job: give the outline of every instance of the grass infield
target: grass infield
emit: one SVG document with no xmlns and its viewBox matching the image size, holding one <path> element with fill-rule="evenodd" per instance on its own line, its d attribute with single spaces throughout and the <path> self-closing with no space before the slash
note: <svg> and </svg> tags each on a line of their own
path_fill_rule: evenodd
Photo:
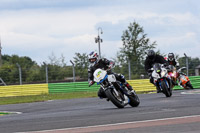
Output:
<svg viewBox="0 0 200 133">
<path fill-rule="evenodd" d="M 88 98 L 97 97 L 97 92 L 95 91 L 91 91 L 93 92 L 79 92 L 63 93 L 47 94 L 39 95 L 29 96 L 25 96 L 9 97 L 0 97 L 0 105 L 13 104 L 26 103 L 37 102 L 41 102 L 51 100 L 67 99 L 82 98 Z M 137 92 L 137 94 L 140 94 L 149 93 L 151 92 Z M 153 92 L 151 93 L 156 93 L 154 92 Z"/>
<path fill-rule="evenodd" d="M 11 104 L 26 103 L 35 102 L 39 102 L 51 100 L 63 99 L 67 99 L 82 98 L 97 97 L 97 92 L 74 92 L 72 93 L 63 93 L 51 94 L 47 94 L 31 96 L 25 96 L 9 97 L 0 97 L 0 105 Z M 0 114 L 1 116 L 1 111 Z"/>
</svg>

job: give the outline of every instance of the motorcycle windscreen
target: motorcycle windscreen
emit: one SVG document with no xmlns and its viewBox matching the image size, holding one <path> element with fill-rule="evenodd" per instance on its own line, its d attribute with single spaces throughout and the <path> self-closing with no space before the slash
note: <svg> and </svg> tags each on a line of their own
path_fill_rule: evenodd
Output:
<svg viewBox="0 0 200 133">
<path fill-rule="evenodd" d="M 173 65 L 169 65 L 169 70 L 168 71 L 172 72 L 176 70 L 174 66 Z"/>
<path fill-rule="evenodd" d="M 158 73 L 162 72 L 161 71 L 161 67 L 160 64 L 157 63 L 153 65 L 153 69 Z"/>
<path fill-rule="evenodd" d="M 94 77 L 94 81 L 96 82 L 100 82 L 103 78 L 104 80 L 104 78 L 107 74 L 107 72 L 101 69 L 97 69 L 97 71 L 96 69 L 93 75 Z"/>
</svg>

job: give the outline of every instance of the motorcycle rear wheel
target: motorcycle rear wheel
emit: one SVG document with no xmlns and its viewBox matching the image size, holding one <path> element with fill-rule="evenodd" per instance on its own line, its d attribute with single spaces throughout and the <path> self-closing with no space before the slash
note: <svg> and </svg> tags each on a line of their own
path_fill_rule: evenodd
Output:
<svg viewBox="0 0 200 133">
<path fill-rule="evenodd" d="M 123 101 L 124 101 L 121 97 L 121 100 L 120 100 L 116 97 L 114 93 L 115 93 L 113 89 L 107 89 L 105 92 L 107 97 L 116 107 L 120 108 L 124 108 L 124 106 L 125 106 Z M 120 92 L 119 91 L 119 93 L 120 93 Z"/>
<path fill-rule="evenodd" d="M 186 87 L 189 89 L 194 89 L 191 83 L 190 82 L 190 81 L 186 83 Z"/>
<path fill-rule="evenodd" d="M 132 93 L 130 97 L 129 95 L 128 97 L 130 101 L 129 105 L 133 106 L 131 107 L 135 107 L 139 106 L 140 102 L 139 97 L 136 95 L 138 94 Z"/>
</svg>

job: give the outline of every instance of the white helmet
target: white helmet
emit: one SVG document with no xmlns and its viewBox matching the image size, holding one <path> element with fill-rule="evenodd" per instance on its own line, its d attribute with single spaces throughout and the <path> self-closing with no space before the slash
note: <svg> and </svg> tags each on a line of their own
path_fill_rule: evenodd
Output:
<svg viewBox="0 0 200 133">
<path fill-rule="evenodd" d="M 98 54 L 96 52 L 92 51 L 89 55 L 89 62 L 92 63 L 96 62 L 98 57 Z"/>
<path fill-rule="evenodd" d="M 168 59 L 169 61 L 173 61 L 174 59 L 174 54 L 173 53 L 169 53 L 168 55 Z"/>
</svg>

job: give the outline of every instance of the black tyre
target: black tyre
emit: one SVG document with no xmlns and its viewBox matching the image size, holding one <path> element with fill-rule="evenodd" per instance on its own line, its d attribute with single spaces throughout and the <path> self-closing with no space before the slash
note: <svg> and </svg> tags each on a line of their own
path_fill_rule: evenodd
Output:
<svg viewBox="0 0 200 133">
<path fill-rule="evenodd" d="M 107 89 L 105 92 L 107 97 L 116 107 L 120 108 L 124 108 L 125 104 L 124 106 L 124 101 L 121 96 L 119 97 L 118 98 L 113 89 Z M 120 94 L 122 93 L 120 92 L 119 92 Z"/>
<path fill-rule="evenodd" d="M 163 82 L 162 80 L 161 85 L 163 93 L 167 96 L 165 97 L 171 97 L 172 93 L 171 89 L 169 90 L 164 80 Z"/>
<path fill-rule="evenodd" d="M 128 97 L 130 101 L 129 103 L 132 107 L 136 107 L 139 106 L 140 102 L 139 98 L 136 93 L 132 93 L 132 94 L 133 95 L 129 96 Z"/>
<path fill-rule="evenodd" d="M 187 88 L 190 89 L 194 89 L 191 83 L 190 82 L 190 81 L 186 83 Z"/>
</svg>

